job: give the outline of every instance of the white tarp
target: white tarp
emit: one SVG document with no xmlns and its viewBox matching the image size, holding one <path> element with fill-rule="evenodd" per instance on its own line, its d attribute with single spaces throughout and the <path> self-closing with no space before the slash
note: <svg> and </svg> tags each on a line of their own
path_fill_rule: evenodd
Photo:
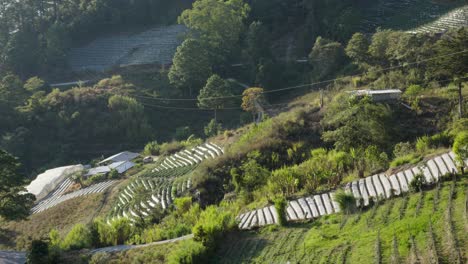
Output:
<svg viewBox="0 0 468 264">
<path fill-rule="evenodd" d="M 83 167 L 80 163 L 79 165 L 75 165 L 60 167 L 48 170 L 43 173 L 38 175 L 35 180 L 32 181 L 26 188 L 28 192 L 35 195 L 37 200 L 44 198 L 49 193 L 53 190 L 66 178 L 72 174 L 83 170 Z"/>
</svg>

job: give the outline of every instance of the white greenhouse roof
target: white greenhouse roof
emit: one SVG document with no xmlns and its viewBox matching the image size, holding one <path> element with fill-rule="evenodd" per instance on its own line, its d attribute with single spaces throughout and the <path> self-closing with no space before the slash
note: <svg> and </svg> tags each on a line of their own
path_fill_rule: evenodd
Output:
<svg viewBox="0 0 468 264">
<path fill-rule="evenodd" d="M 38 200 L 45 196 L 51 191 L 62 181 L 71 174 L 83 170 L 83 165 L 70 165 L 72 166 L 67 166 L 50 169 L 41 174 L 38 175 L 35 180 L 32 181 L 26 188 L 28 192 L 35 195 Z"/>
<path fill-rule="evenodd" d="M 120 162 L 115 162 L 110 164 L 107 166 L 101 166 L 90 169 L 86 174 L 86 176 L 90 176 L 98 174 L 104 174 L 109 172 L 113 169 L 115 169 L 120 173 L 122 173 L 136 165 L 132 162 L 128 161 L 118 161 Z"/>
<path fill-rule="evenodd" d="M 140 155 L 137 153 L 130 152 L 126 151 L 119 153 L 109 157 L 105 159 L 98 163 L 98 164 L 102 164 L 108 162 L 114 162 L 129 161 L 134 159 Z"/>
</svg>

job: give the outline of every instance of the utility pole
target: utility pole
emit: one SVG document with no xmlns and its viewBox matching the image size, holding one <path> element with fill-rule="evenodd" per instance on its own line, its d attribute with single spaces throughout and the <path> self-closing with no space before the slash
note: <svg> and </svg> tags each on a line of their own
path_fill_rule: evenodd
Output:
<svg viewBox="0 0 468 264">
<path fill-rule="evenodd" d="M 458 82 L 458 90 L 459 104 L 458 108 L 459 108 L 458 110 L 459 114 L 459 118 L 462 118 L 463 116 L 463 104 L 462 87 L 462 83 L 460 79 Z"/>
<path fill-rule="evenodd" d="M 323 108 L 324 102 L 324 98 L 323 89 L 320 89 L 320 108 Z"/>
</svg>

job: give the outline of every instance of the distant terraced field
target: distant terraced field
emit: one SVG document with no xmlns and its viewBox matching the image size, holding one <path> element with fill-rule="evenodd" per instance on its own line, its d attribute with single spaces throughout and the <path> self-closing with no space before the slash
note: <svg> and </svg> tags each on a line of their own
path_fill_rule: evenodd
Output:
<svg viewBox="0 0 468 264">
<path fill-rule="evenodd" d="M 442 32 L 448 29 L 463 26 L 467 26 L 467 10 L 468 6 L 466 1 L 438 2 L 423 0 L 378 0 L 363 9 L 365 17 L 361 22 L 361 30 L 365 32 L 373 32 L 379 27 L 386 29 L 402 30 L 411 32 L 432 33 L 437 33 Z"/>
<path fill-rule="evenodd" d="M 163 26 L 155 27 L 139 33 L 122 33 L 98 38 L 86 45 L 81 47 L 72 48 L 68 55 L 68 61 L 72 70 L 76 72 L 88 70 L 97 71 L 103 71 L 114 67 L 118 67 L 143 64 L 168 64 L 172 62 L 172 58 L 176 50 L 177 46 L 181 43 L 183 34 L 186 32 L 186 27 L 179 25 L 171 25 L 169 26 Z"/>
</svg>

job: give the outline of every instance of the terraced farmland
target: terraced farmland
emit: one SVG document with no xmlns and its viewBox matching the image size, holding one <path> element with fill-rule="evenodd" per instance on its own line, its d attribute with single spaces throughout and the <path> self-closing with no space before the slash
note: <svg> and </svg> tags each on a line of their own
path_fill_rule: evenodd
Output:
<svg viewBox="0 0 468 264">
<path fill-rule="evenodd" d="M 420 26 L 416 28 L 412 29 L 407 32 L 411 33 L 440 33 L 445 31 L 449 29 L 458 28 L 465 26 L 468 26 L 468 5 L 451 11 L 434 21 Z"/>
<path fill-rule="evenodd" d="M 365 32 L 373 32 L 379 27 L 400 30 L 405 30 L 411 32 L 432 33 L 436 33 L 444 31 L 450 28 L 458 27 L 467 25 L 467 16 L 466 11 L 468 7 L 464 1 L 439 2 L 419 0 L 379 0 L 374 2 L 370 5 L 365 7 L 363 12 L 367 14 L 362 23 L 361 29 Z"/>
<path fill-rule="evenodd" d="M 466 234 L 466 228 L 468 221 L 466 213 L 468 198 L 468 180 L 465 176 L 455 182 L 451 181 L 438 183 L 437 187 L 431 190 L 382 201 L 365 211 L 347 216 L 336 214 L 319 218 L 313 222 L 301 224 L 297 223 L 287 227 L 278 227 L 277 230 L 262 229 L 254 231 L 236 232 L 228 235 L 219 243 L 220 247 L 215 254 L 212 263 L 289 263 L 338 263 L 373 263 L 378 260 L 382 263 L 466 263 L 468 255 L 468 238 Z M 434 210 L 434 203 L 438 204 Z"/>
<path fill-rule="evenodd" d="M 46 210 L 68 200 L 95 193 L 99 193 L 103 192 L 118 181 L 112 180 L 103 182 L 95 184 L 90 186 L 70 193 L 64 194 L 67 189 L 72 183 L 72 179 L 66 178 L 62 183 L 58 185 L 56 189 L 52 192 L 45 198 L 39 201 L 31 210 L 33 214 L 45 211 Z"/>
<path fill-rule="evenodd" d="M 438 182 L 442 176 L 454 172 L 459 172 L 455 163 L 455 155 L 451 152 L 430 159 L 424 163 L 389 176 L 382 174 L 378 174 L 347 184 L 344 188 L 346 192 L 353 194 L 357 201 L 358 205 L 362 202 L 364 206 L 368 206 L 379 200 L 388 199 L 395 195 L 402 195 L 408 192 L 410 183 L 416 175 L 421 174 L 424 176 L 427 184 L 434 184 Z M 288 221 L 296 221 L 316 218 L 339 212 L 339 208 L 334 199 L 334 191 L 326 193 L 313 195 L 295 200 L 289 201 L 286 210 L 286 217 Z M 272 205 L 262 208 L 244 213 L 238 216 L 239 226 L 240 229 L 247 229 L 277 223 L 276 211 Z"/>
<path fill-rule="evenodd" d="M 143 64 L 168 64 L 172 62 L 172 58 L 175 52 L 177 47 L 181 42 L 181 37 L 187 29 L 183 26 L 179 25 L 173 25 L 169 26 L 163 26 L 152 28 L 143 32 L 134 34 L 124 33 L 98 38 L 85 46 L 71 49 L 68 55 L 68 61 L 70 66 L 73 71 L 79 71 L 88 70 L 101 71 L 116 67 Z"/>
<path fill-rule="evenodd" d="M 117 201 L 108 218 L 109 222 L 123 217 L 135 221 L 149 217 L 153 213 L 158 210 L 165 210 L 173 203 L 174 199 L 186 193 L 191 187 L 190 173 L 196 168 L 198 164 L 207 159 L 215 158 L 223 154 L 223 148 L 209 142 L 188 150 L 184 150 L 163 159 L 154 167 L 142 173 L 122 190 L 119 195 Z"/>
</svg>

